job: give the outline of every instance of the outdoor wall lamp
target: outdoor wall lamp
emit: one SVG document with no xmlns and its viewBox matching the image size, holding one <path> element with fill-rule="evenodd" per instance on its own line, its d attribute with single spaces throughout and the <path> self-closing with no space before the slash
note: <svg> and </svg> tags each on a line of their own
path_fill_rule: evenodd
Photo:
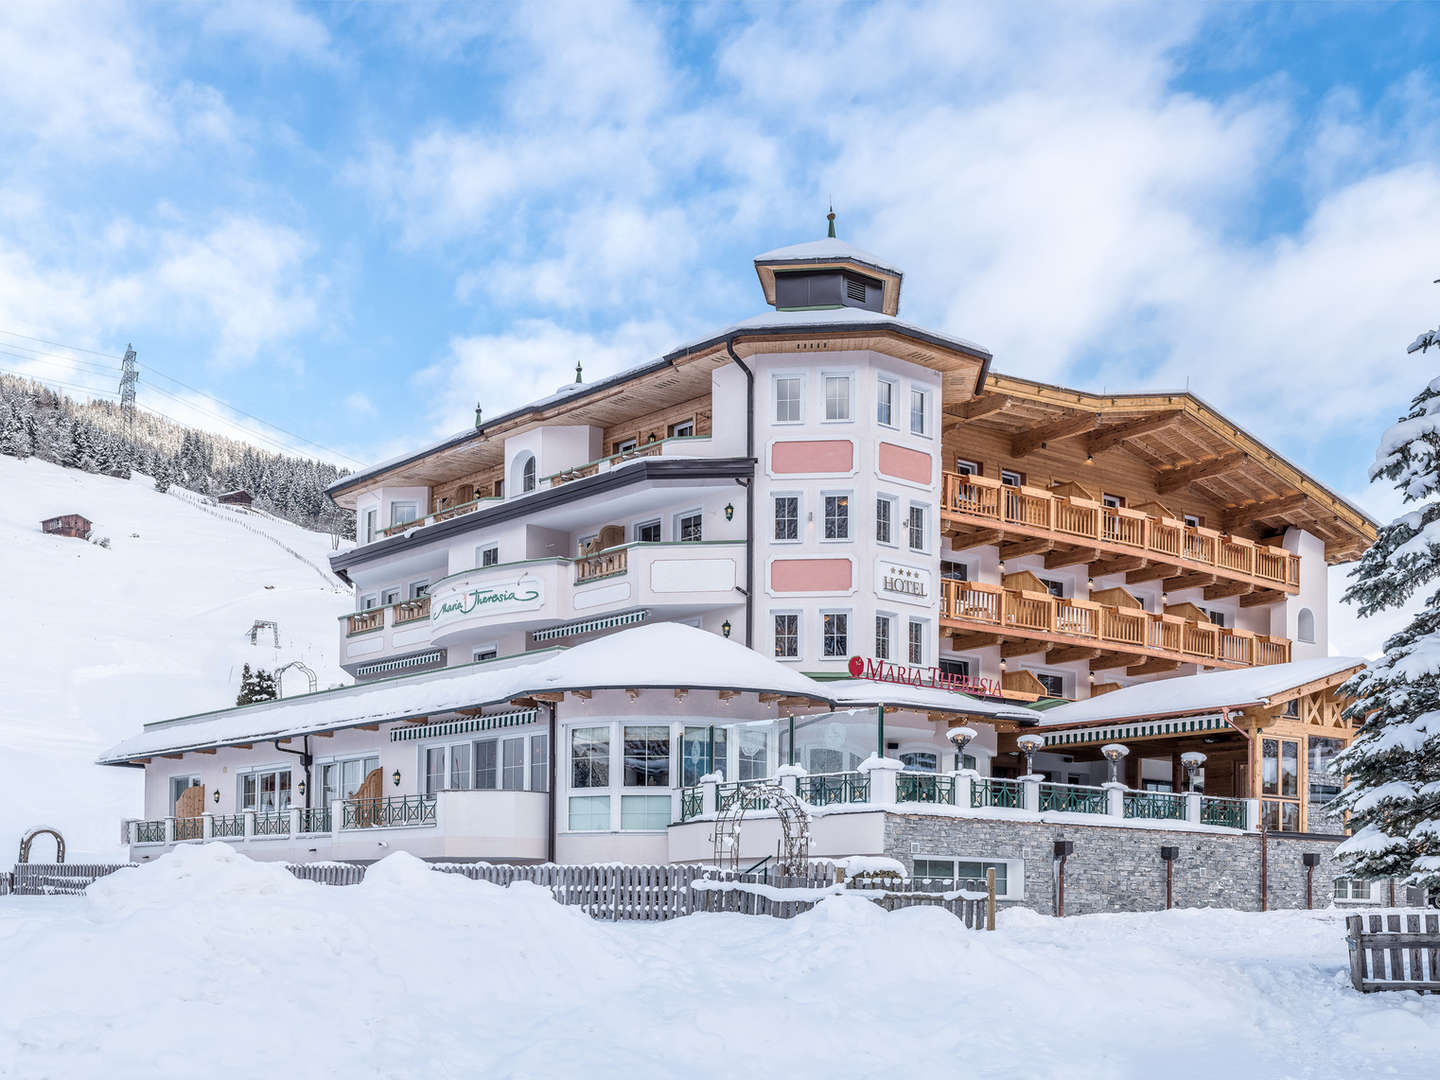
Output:
<svg viewBox="0 0 1440 1080">
<path fill-rule="evenodd" d="M 401 782 L 401 773 L 399 769 L 396 769 L 392 775 L 392 781 L 394 786 L 398 787 Z"/>
<path fill-rule="evenodd" d="M 723 636 L 728 639 L 731 635 L 732 629 L 732 624 L 727 618 L 722 624 L 721 628 Z"/>
<path fill-rule="evenodd" d="M 724 515 L 726 520 L 729 521 L 733 520 L 734 512 L 734 508 L 733 503 L 727 503 L 724 509 Z"/>
<path fill-rule="evenodd" d="M 305 796 L 307 788 L 305 780 L 301 779 L 297 785 L 297 794 L 302 798 Z"/>
<path fill-rule="evenodd" d="M 213 792 L 213 799 L 214 803 L 218 804 L 220 800 L 220 792 L 218 788 Z"/>
</svg>

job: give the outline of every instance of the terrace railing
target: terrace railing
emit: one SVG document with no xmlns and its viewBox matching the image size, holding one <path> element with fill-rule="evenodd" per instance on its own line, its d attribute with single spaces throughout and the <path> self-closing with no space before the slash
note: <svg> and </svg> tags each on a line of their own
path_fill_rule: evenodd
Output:
<svg viewBox="0 0 1440 1080">
<path fill-rule="evenodd" d="M 1182 821 L 1186 819 L 1186 797 L 1182 794 L 1152 791 L 1126 791 L 1123 795 L 1123 814 L 1124 818 L 1166 820 L 1178 820 Z"/>
<path fill-rule="evenodd" d="M 759 787 L 766 781 L 758 780 L 747 780 L 717 785 L 717 811 L 724 811 L 740 799 L 745 809 L 764 809 L 769 807 L 769 801 Z"/>
<path fill-rule="evenodd" d="M 397 796 L 374 799 L 353 799 L 346 802 L 344 806 L 341 828 L 346 830 L 364 828 L 421 826 L 432 826 L 436 824 L 436 798 L 432 795 Z"/>
<path fill-rule="evenodd" d="M 576 585 L 626 573 L 628 568 L 628 547 L 622 547 L 575 559 L 575 581 Z"/>
<path fill-rule="evenodd" d="M 385 608 L 374 608 L 348 616 L 347 623 L 347 634 L 354 635 L 380 629 L 384 626 Z"/>
<path fill-rule="evenodd" d="M 393 622 L 396 626 L 412 622 L 428 619 L 430 614 L 431 598 L 427 595 L 394 605 L 395 611 Z"/>
<path fill-rule="evenodd" d="M 924 803 L 954 805 L 956 798 L 956 783 L 954 775 L 946 774 L 915 773 L 902 771 L 896 775 L 897 791 L 897 801 L 904 803 Z"/>
<path fill-rule="evenodd" d="M 162 820 L 144 820 L 135 822 L 135 843 L 139 844 L 148 843 L 163 843 L 167 842 L 166 821 Z"/>
<path fill-rule="evenodd" d="M 1289 590 L 1299 587 L 1299 556 L 1283 549 L 1137 510 L 1105 506 L 1092 500 L 1035 488 L 1005 485 L 994 479 L 948 472 L 944 474 L 942 510 L 989 524 L 1014 525 L 1081 541 L 1091 541 L 1221 570 L 1228 576 L 1242 576 Z"/>
<path fill-rule="evenodd" d="M 220 839 L 243 838 L 245 834 L 244 814 L 233 814 L 231 815 L 214 815 L 212 821 L 212 838 Z"/>
<path fill-rule="evenodd" d="M 176 841 L 202 839 L 204 822 L 202 817 L 195 817 L 179 817 L 174 820 L 174 837 Z"/>
<path fill-rule="evenodd" d="M 1108 791 L 1102 788 L 1078 785 L 1071 785 L 1041 782 L 1039 786 L 1039 811 L 1096 814 L 1108 814 Z"/>
<path fill-rule="evenodd" d="M 1244 800 L 1209 796 L 1201 798 L 1200 815 L 1201 824 L 1212 826 L 1247 829 L 1247 804 Z"/>
<path fill-rule="evenodd" d="M 331 829 L 332 816 L 329 806 L 299 808 L 299 832 L 304 833 L 329 833 Z"/>
<path fill-rule="evenodd" d="M 797 778 L 797 795 L 801 800 L 814 806 L 824 806 L 842 804 L 868 803 L 870 795 L 870 779 L 868 774 L 857 772 L 843 772 L 828 774 L 814 774 Z"/>
<path fill-rule="evenodd" d="M 1022 809 L 1024 805 L 1022 781 L 999 778 L 975 778 L 971 785 L 971 808 L 992 807 Z"/>
<path fill-rule="evenodd" d="M 286 836 L 290 834 L 290 817 L 289 810 L 283 811 L 270 811 L 254 813 L 254 836 Z"/>
<path fill-rule="evenodd" d="M 680 812 L 681 820 L 685 821 L 698 816 L 703 812 L 703 793 L 699 785 L 683 789 L 680 802 Z"/>
</svg>

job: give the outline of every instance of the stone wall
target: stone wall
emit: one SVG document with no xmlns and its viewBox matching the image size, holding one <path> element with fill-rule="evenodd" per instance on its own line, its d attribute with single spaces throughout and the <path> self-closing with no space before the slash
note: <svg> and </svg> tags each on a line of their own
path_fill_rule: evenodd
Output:
<svg viewBox="0 0 1440 1080">
<path fill-rule="evenodd" d="M 1174 907 L 1225 907 L 1251 911 L 1260 909 L 1261 841 L 1259 834 L 1082 825 L 915 814 L 886 813 L 884 852 L 912 869 L 914 856 L 1023 859 L 1025 882 L 1021 905 L 1046 914 L 1056 913 L 1054 842 L 1072 840 L 1075 846 L 1065 865 L 1065 914 L 1159 910 L 1165 907 L 1166 866 L 1159 853 L 1162 845 L 1179 848 L 1172 870 Z M 1336 868 L 1329 856 L 1341 837 L 1271 833 L 1267 835 L 1269 908 L 1303 908 L 1306 904 L 1306 872 L 1301 855 L 1314 852 L 1322 856 L 1313 873 L 1313 898 L 1315 907 L 1331 906 Z"/>
</svg>

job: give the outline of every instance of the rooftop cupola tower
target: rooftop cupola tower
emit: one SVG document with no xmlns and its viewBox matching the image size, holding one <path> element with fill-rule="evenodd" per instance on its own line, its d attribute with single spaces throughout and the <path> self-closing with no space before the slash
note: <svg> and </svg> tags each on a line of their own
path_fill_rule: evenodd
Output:
<svg viewBox="0 0 1440 1080">
<path fill-rule="evenodd" d="M 888 262 L 839 240 L 835 231 L 835 215 L 832 207 L 828 215 L 828 236 L 824 239 L 773 250 L 756 257 L 754 262 L 767 302 L 779 310 L 806 310 L 851 307 L 897 316 L 903 273 Z"/>
</svg>

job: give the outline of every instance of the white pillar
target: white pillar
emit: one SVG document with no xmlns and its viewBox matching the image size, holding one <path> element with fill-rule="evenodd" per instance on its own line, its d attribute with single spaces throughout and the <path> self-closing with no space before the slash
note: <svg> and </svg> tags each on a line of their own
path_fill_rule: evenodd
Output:
<svg viewBox="0 0 1440 1080">
<path fill-rule="evenodd" d="M 138 835 L 139 819 L 127 819 L 124 824 L 125 828 L 126 843 L 132 845 L 138 843 Z"/>
<path fill-rule="evenodd" d="M 1034 812 L 1040 812 L 1040 794 L 1039 790 L 1041 778 L 1038 774 L 1028 774 L 1020 778 L 1022 783 L 1022 802 L 1024 809 Z"/>
<path fill-rule="evenodd" d="M 702 815 L 715 815 L 718 811 L 718 785 L 723 779 L 723 774 L 709 773 L 700 778 L 700 784 L 702 795 L 702 804 L 701 811 Z"/>
<path fill-rule="evenodd" d="M 202 839 L 208 841 L 213 838 L 214 823 L 214 819 L 213 815 L 209 813 L 202 814 Z"/>
<path fill-rule="evenodd" d="M 1186 795 L 1186 820 L 1191 824 L 1201 824 L 1201 801 L 1202 797 L 1199 792 L 1189 791 Z"/>
<path fill-rule="evenodd" d="M 289 809 L 290 836 L 293 838 L 301 833 L 301 811 L 299 807 L 292 805 Z"/>
<path fill-rule="evenodd" d="M 172 815 L 165 818 L 165 843 L 170 844 L 175 843 L 176 837 L 176 820 Z"/>
<path fill-rule="evenodd" d="M 338 834 L 341 830 L 343 825 L 344 803 L 342 800 L 336 800 L 331 802 L 330 807 L 331 812 L 330 821 L 330 830 L 332 835 Z"/>
<path fill-rule="evenodd" d="M 256 812 L 252 810 L 247 810 L 243 812 L 243 837 L 246 842 L 255 836 L 255 826 Z"/>
<path fill-rule="evenodd" d="M 973 781 L 979 776 L 975 770 L 963 769 L 955 773 L 955 805 L 964 808 L 969 808 L 971 805 Z"/>
<path fill-rule="evenodd" d="M 1258 832 L 1260 824 L 1261 800 L 1252 798 L 1244 800 L 1246 804 L 1246 830 Z"/>
<path fill-rule="evenodd" d="M 1116 781 L 1108 781 L 1101 785 L 1107 791 L 1107 815 L 1122 818 L 1124 814 L 1124 793 L 1127 789 L 1123 783 Z"/>
<path fill-rule="evenodd" d="M 802 776 L 808 775 L 808 771 L 802 766 L 798 765 L 782 765 L 776 771 L 776 776 L 781 786 L 788 793 L 795 796 L 798 792 L 798 779 Z"/>
<path fill-rule="evenodd" d="M 897 784 L 897 774 L 903 767 L 903 763 L 895 759 L 877 757 L 872 755 L 860 764 L 859 771 L 868 775 L 870 783 L 869 802 L 873 805 L 894 805 L 898 800 Z"/>
</svg>

